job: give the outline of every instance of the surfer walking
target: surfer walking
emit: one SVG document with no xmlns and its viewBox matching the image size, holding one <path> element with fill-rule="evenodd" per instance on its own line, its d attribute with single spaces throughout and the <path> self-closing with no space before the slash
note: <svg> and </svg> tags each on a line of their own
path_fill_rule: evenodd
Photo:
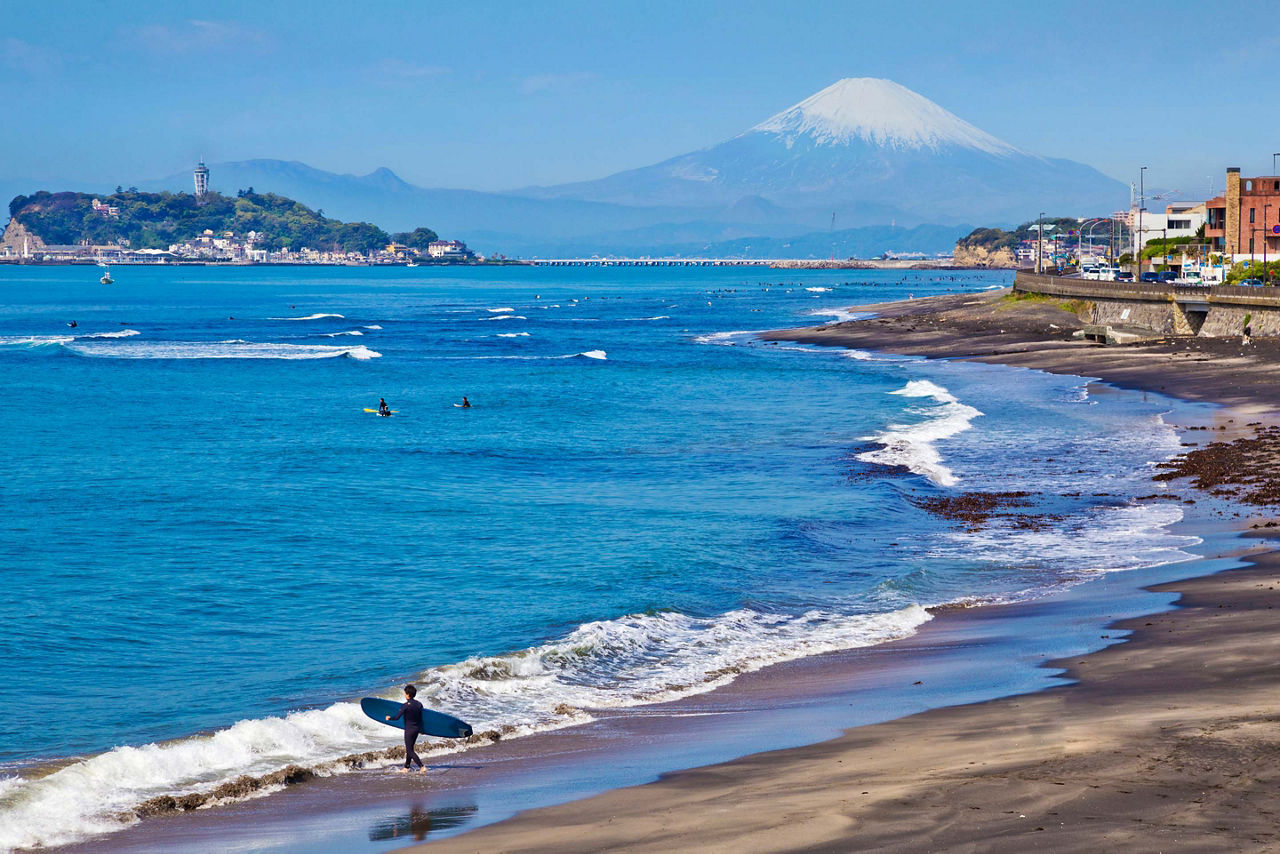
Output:
<svg viewBox="0 0 1280 854">
<path fill-rule="evenodd" d="M 380 398 L 380 401 L 378 409 L 378 414 L 382 416 L 389 416 L 391 412 L 385 398 Z"/>
<path fill-rule="evenodd" d="M 403 689 L 406 700 L 395 716 L 386 716 L 387 721 L 403 719 L 404 725 L 405 760 L 404 771 L 410 771 L 415 763 L 420 770 L 425 770 L 425 766 L 416 752 L 415 743 L 423 728 L 422 718 L 423 706 L 416 698 L 417 688 L 412 684 L 406 684 Z"/>
</svg>

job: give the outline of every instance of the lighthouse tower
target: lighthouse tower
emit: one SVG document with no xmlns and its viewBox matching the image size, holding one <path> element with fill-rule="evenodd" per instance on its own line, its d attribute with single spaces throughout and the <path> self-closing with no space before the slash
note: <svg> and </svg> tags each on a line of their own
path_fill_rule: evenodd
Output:
<svg viewBox="0 0 1280 854">
<path fill-rule="evenodd" d="M 195 196 L 197 201 L 201 202 L 208 191 L 209 171 L 202 159 L 193 171 L 194 180 Z"/>
</svg>

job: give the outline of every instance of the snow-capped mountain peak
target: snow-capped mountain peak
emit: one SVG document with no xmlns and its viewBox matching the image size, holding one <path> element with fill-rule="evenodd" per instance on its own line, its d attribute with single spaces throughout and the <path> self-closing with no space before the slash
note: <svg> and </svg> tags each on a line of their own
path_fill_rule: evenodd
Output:
<svg viewBox="0 0 1280 854">
<path fill-rule="evenodd" d="M 752 128 L 752 132 L 772 133 L 784 137 L 789 145 L 799 136 L 807 136 L 820 145 L 846 145 L 857 140 L 883 148 L 940 150 L 945 147 L 958 146 L 997 155 L 1022 154 L 1019 150 L 973 126 L 921 95 L 891 80 L 872 78 L 845 78 Z"/>
</svg>

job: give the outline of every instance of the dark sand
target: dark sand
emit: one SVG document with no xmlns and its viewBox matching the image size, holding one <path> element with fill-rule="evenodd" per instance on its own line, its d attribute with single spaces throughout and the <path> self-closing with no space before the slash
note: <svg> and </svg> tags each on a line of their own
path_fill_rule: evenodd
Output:
<svg viewBox="0 0 1280 854">
<path fill-rule="evenodd" d="M 1250 558 L 1250 567 L 1167 585 L 1182 596 L 1176 611 L 1119 623 L 1133 632 L 1129 642 L 1061 663 L 1077 683 L 1029 695 L 941 709 L 850 730 L 839 739 L 666 776 L 655 783 L 519 815 L 514 819 L 429 845 L 429 851 L 973 851 L 1280 851 L 1280 658 L 1274 641 L 1280 636 L 1280 555 L 1266 550 Z M 1280 341 L 1178 340 L 1107 348 L 1074 342 L 1069 335 L 1081 325 L 1073 315 L 1049 303 L 1008 303 L 999 292 L 866 307 L 876 319 L 771 334 L 770 338 L 898 353 L 971 359 L 1095 377 L 1120 386 L 1227 404 L 1246 417 L 1266 418 L 1280 408 Z M 1280 456 L 1248 448 L 1253 464 L 1280 471 Z M 1213 460 L 1195 458 L 1188 465 L 1214 471 Z M 1237 484 L 1253 490 L 1256 478 Z"/>
</svg>

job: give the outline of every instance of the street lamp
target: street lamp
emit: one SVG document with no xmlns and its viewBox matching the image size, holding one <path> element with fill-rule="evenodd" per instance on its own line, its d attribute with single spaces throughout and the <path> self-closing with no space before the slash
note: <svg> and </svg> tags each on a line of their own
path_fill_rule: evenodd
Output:
<svg viewBox="0 0 1280 854">
<path fill-rule="evenodd" d="M 1263 280 L 1265 285 L 1269 282 L 1269 278 L 1267 264 L 1267 246 L 1268 238 L 1267 213 L 1271 205 L 1265 203 L 1263 207 L 1264 211 L 1262 234 L 1263 232 Z"/>
</svg>

